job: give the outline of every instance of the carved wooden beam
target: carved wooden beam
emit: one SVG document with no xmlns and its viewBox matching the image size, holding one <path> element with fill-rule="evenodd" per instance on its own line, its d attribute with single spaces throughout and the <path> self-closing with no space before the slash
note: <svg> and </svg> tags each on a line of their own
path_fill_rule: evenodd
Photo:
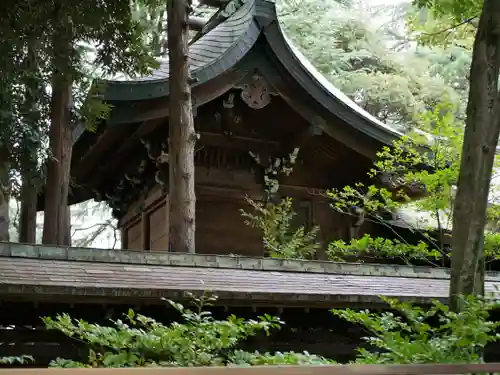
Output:
<svg viewBox="0 0 500 375">
<path fill-rule="evenodd" d="M 169 159 L 168 148 L 168 127 L 161 127 L 146 139 L 141 139 L 141 141 L 145 147 L 149 160 L 154 164 L 156 169 L 155 174 L 155 182 L 167 189 L 168 188 L 169 168 L 168 163 Z"/>
<path fill-rule="evenodd" d="M 122 138 L 125 133 L 130 130 L 130 124 L 122 124 L 124 125 L 111 129 L 105 129 L 102 134 L 101 133 L 96 141 L 78 161 L 72 167 L 73 175 L 72 177 L 77 181 L 85 181 L 89 174 L 93 173 L 96 165 L 98 165 L 104 153 L 109 149 L 109 145 Z"/>
<path fill-rule="evenodd" d="M 130 156 L 135 147 L 139 144 L 140 139 L 153 131 L 160 124 L 166 120 L 163 119 L 155 119 L 157 120 L 146 121 L 126 140 L 122 144 L 113 154 L 113 157 L 110 162 L 94 172 L 93 176 L 87 184 L 89 187 L 98 187 L 99 184 L 108 177 L 114 175 L 120 169 L 119 166 L 125 162 Z"/>
<path fill-rule="evenodd" d="M 256 138 L 236 136 L 226 136 L 221 134 L 208 132 L 200 132 L 200 137 L 198 142 L 204 145 L 209 146 L 248 151 L 259 152 L 265 152 L 268 154 L 279 151 L 281 147 L 279 142 Z"/>
<path fill-rule="evenodd" d="M 287 153 L 291 152 L 294 148 L 301 148 L 301 149 L 305 147 L 313 141 L 314 137 L 323 134 L 323 131 L 318 125 L 312 124 L 306 128 L 299 131 L 293 134 L 282 141 L 282 146 L 283 152 Z"/>
</svg>

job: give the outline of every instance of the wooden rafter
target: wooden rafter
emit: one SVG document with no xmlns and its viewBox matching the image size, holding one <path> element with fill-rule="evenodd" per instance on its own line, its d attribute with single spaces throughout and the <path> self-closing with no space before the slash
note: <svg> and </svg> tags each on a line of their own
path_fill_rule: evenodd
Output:
<svg viewBox="0 0 500 375">
<path fill-rule="evenodd" d="M 88 183 L 89 186 L 95 187 L 99 185 L 103 178 L 115 174 L 119 167 L 119 165 L 129 158 L 131 153 L 138 143 L 141 138 L 151 133 L 165 119 L 158 119 L 150 121 L 146 121 L 140 125 L 138 129 L 113 153 L 113 159 L 93 174 L 93 176 Z"/>
<path fill-rule="evenodd" d="M 199 0 L 199 3 L 203 5 L 214 7 L 221 7 L 228 4 L 231 0 Z"/>
<path fill-rule="evenodd" d="M 283 152 L 287 153 L 292 152 L 294 148 L 304 148 L 311 144 L 315 137 L 320 135 L 324 132 L 318 127 L 313 125 L 309 125 L 309 126 L 294 133 L 282 141 L 282 146 Z"/>
<path fill-rule="evenodd" d="M 279 142 L 256 138 L 236 136 L 226 136 L 221 134 L 208 132 L 199 132 L 200 136 L 199 143 L 204 145 L 224 148 L 248 151 L 273 153 L 278 151 L 282 148 Z"/>
<path fill-rule="evenodd" d="M 124 134 L 131 129 L 130 126 L 123 125 L 116 128 L 110 129 L 105 129 L 99 136 L 97 140 L 77 162 L 79 167 L 75 171 L 73 178 L 78 181 L 85 179 L 92 171 L 94 167 L 99 161 L 103 155 L 108 149 L 109 144 L 112 144 L 124 136 Z"/>
</svg>

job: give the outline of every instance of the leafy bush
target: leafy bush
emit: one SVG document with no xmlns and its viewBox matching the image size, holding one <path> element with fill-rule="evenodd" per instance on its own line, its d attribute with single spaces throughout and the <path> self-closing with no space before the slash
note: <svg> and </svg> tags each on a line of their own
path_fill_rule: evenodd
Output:
<svg viewBox="0 0 500 375">
<path fill-rule="evenodd" d="M 331 189 L 328 193 L 334 209 L 346 215 L 353 215 L 352 209 L 357 208 L 362 214 L 362 220 L 391 228 L 393 224 L 384 219 L 388 213 L 392 216 L 399 209 L 408 208 L 409 204 L 419 213 L 427 213 L 434 222 L 431 226 L 424 223 L 406 223 L 410 230 L 423 236 L 428 244 L 421 242 L 416 245 L 407 243 L 395 227 L 393 233 L 399 241 L 366 238 L 347 244 L 336 242 L 330 248 L 330 252 L 338 258 L 348 249 L 350 255 L 356 255 L 355 249 L 364 256 L 368 249 L 379 257 L 398 257 L 408 262 L 412 259 L 426 260 L 430 262 L 447 256 L 447 250 L 443 240 L 443 232 L 449 229 L 449 220 L 454 210 L 454 188 L 458 175 L 463 131 L 457 123 L 455 115 L 457 109 L 451 103 L 443 102 L 429 111 L 422 113 L 418 118 L 419 127 L 412 132 L 394 141 L 392 145 L 383 147 L 378 153 L 372 169 L 368 172 L 369 184 L 359 182 L 339 189 Z M 439 238 L 435 238 L 434 231 L 439 232 Z"/>
<path fill-rule="evenodd" d="M 288 352 L 283 353 L 279 352 L 273 353 L 261 353 L 257 352 L 251 353 L 239 350 L 237 350 L 231 355 L 230 360 L 231 363 L 237 365 L 280 365 L 284 364 L 289 365 L 310 365 L 333 364 L 335 362 L 316 355 L 312 355 L 307 352 L 302 353 Z"/>
<path fill-rule="evenodd" d="M 380 237 L 373 237 L 366 233 L 362 238 L 354 238 L 347 242 L 343 240 L 330 241 L 327 252 L 329 260 L 336 262 L 344 262 L 350 258 L 356 258 L 357 262 L 363 261 L 357 257 L 364 256 L 371 257 L 375 259 L 387 258 L 400 259 L 408 265 L 412 264 L 412 261 L 419 260 L 427 261 L 430 265 L 439 266 L 433 262 L 443 260 L 443 258 L 448 259 L 452 256 L 450 252 L 444 252 L 420 240 L 417 244 L 406 243 L 397 239 L 391 239 Z M 494 261 L 500 259 L 500 233 L 495 233 L 485 232 L 484 245 L 484 251 L 485 257 L 488 262 Z"/>
<path fill-rule="evenodd" d="M 34 358 L 31 356 L 26 355 L 22 355 L 20 356 L 12 356 L 0 357 L 0 365 L 6 365 L 21 364 L 25 364 L 34 362 Z"/>
<path fill-rule="evenodd" d="M 203 310 L 205 305 L 215 300 L 214 296 L 203 296 L 199 298 L 191 296 L 196 306 L 194 310 L 189 309 L 178 303 L 168 300 L 168 303 L 180 312 L 185 322 L 165 325 L 143 315 L 137 314 L 130 309 L 124 320 L 112 321 L 113 326 L 103 326 L 73 319 L 67 314 L 58 315 L 55 319 L 49 318 L 43 319 L 48 329 L 54 329 L 89 345 L 89 355 L 87 363 L 82 363 L 58 358 L 50 364 L 54 367 L 124 367 L 157 366 L 177 367 L 188 366 L 219 366 L 232 365 L 322 363 L 328 363 L 325 359 L 307 354 L 289 353 L 265 354 L 245 352 L 237 349 L 237 345 L 247 338 L 262 332 L 269 334 L 272 329 L 278 328 L 284 323 L 277 318 L 266 315 L 260 317 L 256 320 L 245 320 L 232 315 L 225 320 L 215 320 L 208 311 Z"/>
<path fill-rule="evenodd" d="M 262 231 L 263 236 L 264 248 L 271 258 L 306 259 L 314 255 L 320 246 L 316 240 L 316 236 L 319 230 L 317 226 L 308 231 L 304 226 L 300 226 L 296 229 L 293 228 L 293 218 L 297 215 L 293 208 L 293 202 L 291 198 L 284 198 L 278 203 L 269 203 L 257 202 L 246 196 L 246 201 L 253 209 L 255 213 L 249 213 L 241 209 L 242 216 L 246 218 L 245 224 Z"/>
<path fill-rule="evenodd" d="M 425 243 L 421 241 L 416 245 L 404 243 L 396 239 L 392 240 L 380 237 L 373 238 L 369 234 L 365 234 L 362 238 L 357 239 L 353 239 L 348 243 L 342 240 L 333 241 L 329 245 L 327 253 L 331 261 L 345 261 L 346 257 L 353 257 L 361 255 L 371 255 L 377 258 L 385 257 L 392 258 L 400 258 L 409 265 L 411 260 L 428 260 L 432 259 L 437 260 L 442 258 L 442 254 L 439 250 L 431 248 Z"/>
<path fill-rule="evenodd" d="M 482 352 L 487 344 L 498 340 L 499 336 L 496 332 L 500 322 L 493 322 L 489 320 L 489 311 L 499 307 L 499 303 L 495 301 L 490 301 L 476 297 L 463 298 L 463 310 L 458 313 L 452 312 L 449 307 L 435 300 L 430 308 L 424 308 L 401 302 L 395 299 L 382 298 L 398 315 L 391 312 L 373 313 L 367 310 L 359 312 L 349 309 L 342 310 L 334 309 L 332 313 L 350 322 L 362 325 L 371 334 L 363 339 L 378 351 L 373 353 L 362 347 L 358 348 L 358 354 L 356 362 L 367 364 L 384 364 L 395 363 L 399 364 L 420 363 L 477 363 L 482 361 Z"/>
<path fill-rule="evenodd" d="M 51 367 L 128 367 L 151 366 L 242 366 L 265 365 L 318 365 L 335 363 L 330 360 L 309 353 L 281 352 L 272 353 L 248 352 L 237 348 L 244 339 L 262 332 L 269 334 L 272 329 L 279 327 L 284 323 L 277 318 L 265 315 L 256 320 L 246 320 L 232 316 L 224 320 L 215 320 L 203 307 L 216 297 L 205 295 L 199 298 L 192 297 L 196 305 L 194 311 L 172 301 L 167 301 L 182 314 L 185 323 L 173 323 L 167 326 L 145 316 L 129 311 L 124 320 L 113 321 L 113 326 L 102 326 L 72 319 L 65 313 L 54 318 L 44 318 L 47 328 L 58 330 L 90 346 L 88 359 L 84 363 L 58 358 L 51 363 Z M 498 340 L 500 336 L 496 331 L 500 323 L 489 321 L 489 312 L 500 306 L 499 302 L 471 296 L 463 299 L 463 309 L 460 313 L 451 312 L 447 306 L 435 300 L 430 307 L 424 308 L 389 298 L 382 297 L 392 311 L 378 313 L 348 309 L 333 309 L 332 313 L 351 323 L 363 326 L 370 333 L 362 339 L 371 346 L 370 351 L 363 345 L 357 349 L 356 363 L 365 364 L 456 363 L 481 363 L 485 346 Z M 33 358 L 23 356 L 0 359 L 3 364 L 25 363 Z"/>
</svg>

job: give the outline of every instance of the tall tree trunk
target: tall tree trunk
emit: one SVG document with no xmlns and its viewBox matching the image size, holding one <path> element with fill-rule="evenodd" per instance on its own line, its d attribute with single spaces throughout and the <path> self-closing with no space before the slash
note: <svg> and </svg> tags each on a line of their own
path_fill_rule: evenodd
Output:
<svg viewBox="0 0 500 375">
<path fill-rule="evenodd" d="M 474 44 L 470 77 L 470 89 L 467 110 L 467 115 L 462 157 L 453 218 L 453 242 L 451 266 L 450 305 L 456 311 L 460 310 L 459 295 L 484 295 L 484 231 L 486 222 L 488 194 L 500 128 L 500 107 L 498 89 L 498 80 L 500 69 L 500 0 L 485 0 Z"/>
<path fill-rule="evenodd" d="M 69 218 L 66 212 L 68 199 L 71 155 L 72 149 L 72 142 L 69 110 L 71 94 L 71 86 L 60 82 L 56 79 L 53 87 L 52 100 L 51 126 L 49 131 L 51 156 L 47 162 L 47 180 L 45 194 L 45 203 L 43 237 L 42 241 L 44 244 L 65 245 L 64 240 L 68 225 L 66 221 Z"/>
<path fill-rule="evenodd" d="M 27 134 L 23 134 L 22 140 L 24 149 L 23 154 L 24 161 L 22 167 L 22 185 L 20 194 L 21 204 L 21 209 L 19 221 L 19 242 L 24 243 L 36 243 L 38 190 L 40 183 L 38 167 L 37 153 L 32 150 L 37 150 L 40 146 L 39 142 L 34 142 L 32 138 Z M 38 108 L 38 103 L 36 94 L 39 89 L 39 81 L 31 79 L 26 85 L 25 102 L 25 109 L 23 112 L 23 121 L 30 127 L 35 127 L 40 125 Z M 31 39 L 27 49 L 27 67 L 31 72 L 35 72 L 39 69 L 37 51 L 39 42 L 34 35 Z"/>
<path fill-rule="evenodd" d="M 29 176 L 24 175 L 21 190 L 21 209 L 19 223 L 19 242 L 24 243 L 36 243 L 36 227 L 37 205 L 37 196 L 38 194 L 36 186 L 31 182 Z"/>
<path fill-rule="evenodd" d="M 9 156 L 8 151 L 5 147 L 0 147 L 0 241 L 9 241 L 10 239 L 9 231 L 10 221 L 9 203 L 10 199 L 9 167 Z"/>
<path fill-rule="evenodd" d="M 170 251 L 195 253 L 195 206 L 196 202 L 194 176 L 194 150 L 197 137 L 195 133 L 191 100 L 191 92 L 189 84 L 188 57 L 188 18 L 191 2 L 187 0 L 167 0 L 168 24 L 168 36 L 170 79 L 169 124 L 169 185 L 170 205 L 169 222 L 170 226 L 169 235 Z"/>
<path fill-rule="evenodd" d="M 53 78 L 51 112 L 51 124 L 49 133 L 51 156 L 47 163 L 47 180 L 45 194 L 45 206 L 43 236 L 42 242 L 45 244 L 64 245 L 68 224 L 67 206 L 69 189 L 72 146 L 72 129 L 70 115 L 72 81 L 70 72 L 71 35 L 71 25 L 66 15 L 59 11 L 60 5 L 57 1 L 53 19 L 58 21 L 54 28 L 53 43 L 53 50 L 55 65 Z"/>
</svg>

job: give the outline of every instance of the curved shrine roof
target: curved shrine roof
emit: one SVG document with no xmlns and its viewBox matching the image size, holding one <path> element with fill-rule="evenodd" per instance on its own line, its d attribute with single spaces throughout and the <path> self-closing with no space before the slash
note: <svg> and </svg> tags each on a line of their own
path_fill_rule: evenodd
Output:
<svg viewBox="0 0 500 375">
<path fill-rule="evenodd" d="M 195 41 L 189 46 L 189 63 L 192 82 L 192 88 L 217 77 L 235 66 L 254 46 L 259 36 L 263 35 L 277 58 L 296 81 L 302 87 L 323 107 L 355 129 L 384 144 L 388 144 L 401 135 L 398 131 L 383 123 L 361 108 L 322 76 L 283 33 L 280 27 L 274 2 L 267 0 L 238 0 L 239 7 L 231 15 L 221 16 L 219 11 L 207 24 L 209 30 L 203 30 L 195 37 Z M 168 96 L 169 92 L 168 80 L 169 76 L 168 58 L 161 58 L 159 67 L 146 76 L 127 80 L 108 80 L 105 99 L 118 102 L 125 101 L 154 99 Z M 214 27 L 213 20 L 218 17 L 219 23 Z"/>
</svg>

